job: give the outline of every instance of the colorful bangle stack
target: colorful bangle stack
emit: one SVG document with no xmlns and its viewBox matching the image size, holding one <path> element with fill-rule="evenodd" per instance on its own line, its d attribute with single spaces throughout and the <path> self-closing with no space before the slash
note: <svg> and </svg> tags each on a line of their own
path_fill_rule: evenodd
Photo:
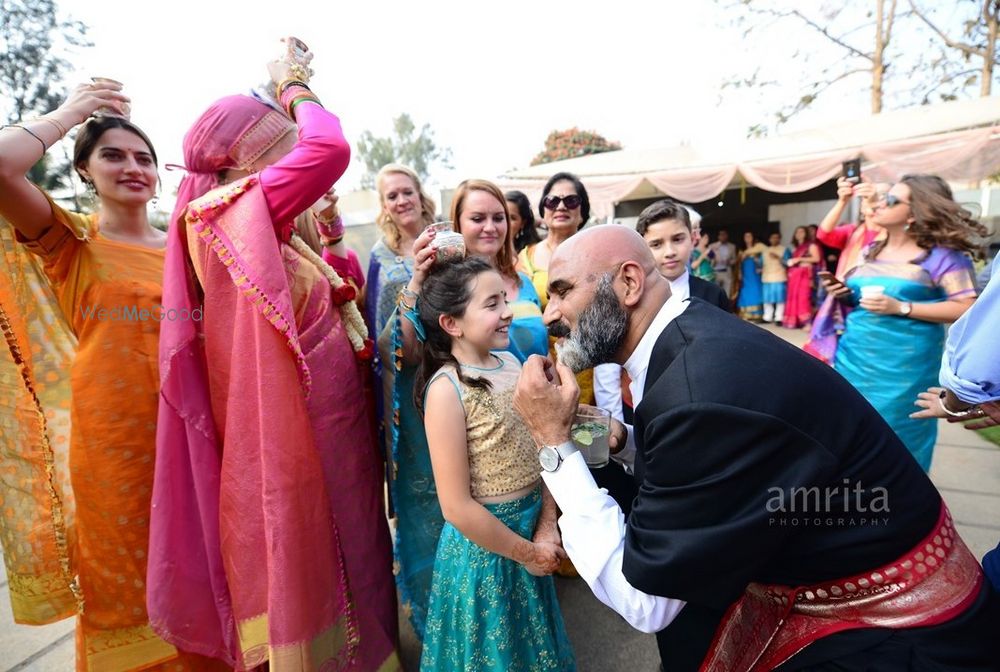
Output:
<svg viewBox="0 0 1000 672">
<path fill-rule="evenodd" d="M 286 82 L 282 82 L 283 87 L 279 90 L 279 100 L 281 105 L 285 110 L 290 118 L 294 118 L 294 108 L 299 104 L 303 102 L 310 101 L 317 104 L 321 104 L 319 100 L 305 84 L 297 80 Z"/>
<path fill-rule="evenodd" d="M 288 78 L 278 83 L 275 89 L 277 95 L 279 99 L 284 93 L 287 87 L 294 85 L 300 86 L 308 89 L 308 85 L 303 80 L 292 78 Z"/>
<path fill-rule="evenodd" d="M 343 238 L 345 230 L 345 226 L 340 214 L 330 219 L 323 219 L 314 213 L 314 217 L 317 227 L 318 232 L 326 238 L 339 240 Z"/>
</svg>

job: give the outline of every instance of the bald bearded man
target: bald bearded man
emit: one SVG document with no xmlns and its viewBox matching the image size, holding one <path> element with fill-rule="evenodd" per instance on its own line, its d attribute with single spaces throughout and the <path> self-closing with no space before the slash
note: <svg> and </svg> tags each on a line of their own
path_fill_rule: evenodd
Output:
<svg viewBox="0 0 1000 672">
<path fill-rule="evenodd" d="M 568 554 L 597 597 L 642 631 L 656 632 L 664 669 L 733 672 L 768 670 L 995 670 L 1000 663 L 1000 648 L 993 630 L 1000 617 L 1000 601 L 955 529 L 938 492 L 879 414 L 838 373 L 778 338 L 698 299 L 674 300 L 641 236 L 623 226 L 607 225 L 580 232 L 559 246 L 549 266 L 549 302 L 543 318 L 554 335 L 563 336 L 558 367 L 537 355 L 526 362 L 513 400 L 538 445 L 543 478 L 561 508 L 560 530 Z M 627 523 L 616 503 L 595 485 L 583 459 L 568 438 L 579 394 L 571 372 L 607 362 L 621 363 L 631 376 L 635 410 L 635 432 L 616 431 L 617 459 L 633 460 L 639 491 Z"/>
</svg>

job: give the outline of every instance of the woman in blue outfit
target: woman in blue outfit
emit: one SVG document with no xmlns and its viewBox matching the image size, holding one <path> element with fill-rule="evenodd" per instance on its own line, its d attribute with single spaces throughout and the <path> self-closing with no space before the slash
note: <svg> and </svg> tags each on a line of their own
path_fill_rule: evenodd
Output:
<svg viewBox="0 0 1000 672">
<path fill-rule="evenodd" d="M 757 241 L 753 233 L 748 231 L 743 236 L 744 248 L 739 254 L 740 274 L 740 286 L 737 301 L 738 314 L 742 319 L 759 322 L 763 319 L 763 287 L 762 278 L 763 256 L 768 248 L 762 243 Z"/>
<path fill-rule="evenodd" d="M 848 273 L 846 284 L 860 303 L 849 315 L 835 355 L 835 368 L 856 387 L 883 416 L 925 471 L 929 470 L 937 432 L 937 424 L 910 417 L 916 395 L 937 383 L 945 336 L 944 324 L 954 322 L 973 304 L 976 294 L 970 255 L 979 251 L 976 237 L 985 235 L 986 229 L 953 199 L 949 186 L 937 176 L 909 175 L 903 177 L 876 207 L 873 220 L 887 231 L 886 239 L 866 248 L 862 262 Z"/>
<path fill-rule="evenodd" d="M 505 298 L 509 283 L 484 259 L 472 257 L 435 265 L 422 288 L 419 299 L 421 331 L 426 336 L 415 394 L 423 401 L 430 453 L 442 509 L 447 520 L 438 545 L 420 670 L 430 672 L 551 672 L 575 670 L 575 664 L 562 619 L 551 574 L 565 556 L 555 526 L 555 505 L 540 479 L 536 449 L 528 429 L 513 408 L 513 393 L 522 367 L 516 358 L 506 351 L 513 314 Z"/>
<path fill-rule="evenodd" d="M 409 616 L 418 636 L 422 639 L 435 553 L 444 519 L 438 501 L 422 420 L 412 401 L 415 370 L 421 350 L 413 317 L 404 309 L 414 306 L 424 277 L 433 260 L 432 254 L 423 266 L 416 260 L 413 275 L 400 293 L 400 310 L 391 316 L 380 343 L 388 341 L 392 367 L 396 374 L 391 396 L 395 429 L 391 453 L 391 491 L 397 515 L 396 561 L 404 612 Z M 452 198 L 451 216 L 455 229 L 463 235 L 467 255 L 482 257 L 502 276 L 513 317 L 509 330 L 509 344 L 504 348 L 520 362 L 533 354 L 545 355 L 548 350 L 548 334 L 543 322 L 539 299 L 528 277 L 515 271 L 512 237 L 503 193 L 492 183 L 480 180 L 468 180 L 459 185 Z M 435 234 L 427 229 L 413 245 L 414 259 L 427 247 Z"/>
<path fill-rule="evenodd" d="M 401 451 L 406 455 L 426 456 L 427 449 L 422 420 L 416 412 L 408 395 L 403 395 L 402 404 L 394 403 L 394 391 L 398 388 L 413 388 L 413 371 L 396 369 L 391 327 L 399 295 L 414 273 L 413 243 L 423 230 L 434 221 L 435 205 L 423 190 L 418 175 L 405 165 L 389 164 L 379 172 L 375 182 L 382 207 L 375 221 L 382 235 L 371 251 L 366 286 L 366 319 L 378 344 L 379 357 L 376 371 L 381 383 L 382 394 L 376 395 L 380 433 L 386 456 L 392 456 Z M 410 559 L 433 557 L 436 541 L 425 548 L 421 544 L 428 539 L 435 539 L 441 527 L 433 516 L 424 515 L 424 509 L 438 510 L 436 501 L 432 496 L 429 504 L 423 503 L 419 496 L 411 497 L 409 488 L 392 488 L 392 502 L 397 518 L 394 546 L 396 581 L 403 609 L 418 635 L 422 637 L 427 594 L 431 582 L 432 561 L 421 562 Z M 404 472 L 402 479 L 418 493 L 425 492 L 430 485 Z M 390 464 L 389 481 L 394 485 L 399 482 L 399 474 L 393 474 Z M 415 519 L 430 528 L 416 533 Z"/>
</svg>

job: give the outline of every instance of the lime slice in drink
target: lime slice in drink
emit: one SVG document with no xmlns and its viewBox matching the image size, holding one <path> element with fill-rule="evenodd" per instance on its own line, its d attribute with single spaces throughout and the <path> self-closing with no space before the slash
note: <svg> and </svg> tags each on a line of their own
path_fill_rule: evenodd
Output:
<svg viewBox="0 0 1000 672">
<path fill-rule="evenodd" d="M 572 436 L 573 440 L 582 445 L 589 446 L 593 443 L 594 438 L 591 432 L 585 429 L 577 429 L 573 431 Z"/>
</svg>

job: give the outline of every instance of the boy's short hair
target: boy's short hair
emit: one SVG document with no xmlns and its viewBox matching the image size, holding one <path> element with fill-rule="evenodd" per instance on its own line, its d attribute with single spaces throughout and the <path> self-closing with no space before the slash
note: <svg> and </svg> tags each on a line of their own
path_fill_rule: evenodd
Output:
<svg viewBox="0 0 1000 672">
<path fill-rule="evenodd" d="M 636 231 L 644 237 L 649 227 L 664 220 L 677 220 L 683 223 L 690 233 L 692 229 L 690 216 L 686 207 L 670 199 L 661 199 L 648 206 L 640 213 L 636 225 Z"/>
</svg>

